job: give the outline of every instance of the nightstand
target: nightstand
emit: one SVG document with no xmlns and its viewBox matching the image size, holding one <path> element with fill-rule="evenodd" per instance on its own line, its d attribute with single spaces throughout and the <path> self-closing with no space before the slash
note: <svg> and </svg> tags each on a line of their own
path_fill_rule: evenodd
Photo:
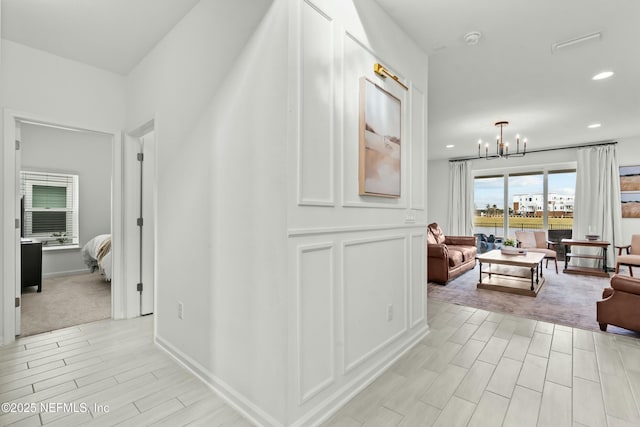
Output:
<svg viewBox="0 0 640 427">
<path fill-rule="evenodd" d="M 21 241 L 21 288 L 33 286 L 37 286 L 37 292 L 41 292 L 42 288 L 42 242 L 25 241 Z"/>
</svg>

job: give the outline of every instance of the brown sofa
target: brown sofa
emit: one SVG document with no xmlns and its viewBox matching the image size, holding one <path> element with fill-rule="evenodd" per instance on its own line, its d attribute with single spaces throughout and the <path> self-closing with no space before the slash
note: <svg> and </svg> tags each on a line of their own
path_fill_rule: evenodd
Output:
<svg viewBox="0 0 640 427">
<path fill-rule="evenodd" d="M 437 223 L 432 223 L 427 226 L 427 250 L 428 254 L 427 271 L 428 281 L 438 283 L 443 285 L 454 278 L 475 267 L 475 258 L 477 254 L 476 240 L 476 236 L 445 236 Z"/>
<path fill-rule="evenodd" d="M 610 283 L 612 287 L 603 289 L 603 301 L 597 301 L 597 320 L 602 331 L 606 331 L 608 324 L 640 332 L 640 312 L 638 309 L 640 306 L 640 279 L 616 274 L 612 277 Z"/>
</svg>

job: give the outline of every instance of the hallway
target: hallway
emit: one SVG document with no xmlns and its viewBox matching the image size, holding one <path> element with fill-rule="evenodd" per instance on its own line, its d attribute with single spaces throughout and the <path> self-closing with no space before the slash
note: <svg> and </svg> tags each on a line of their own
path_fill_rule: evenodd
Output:
<svg viewBox="0 0 640 427">
<path fill-rule="evenodd" d="M 122 425 L 133 426 L 154 424 L 170 426 L 190 424 L 207 425 L 247 426 L 252 425 L 222 401 L 212 390 L 153 343 L 153 315 L 122 321 L 105 320 L 19 339 L 14 343 L 0 349 L 0 401 L 3 405 L 0 415 L 0 426 L 15 423 L 22 426 Z M 49 405 L 49 412 L 42 412 L 41 404 Z M 27 408 L 17 405 L 32 404 L 36 404 Z"/>
</svg>

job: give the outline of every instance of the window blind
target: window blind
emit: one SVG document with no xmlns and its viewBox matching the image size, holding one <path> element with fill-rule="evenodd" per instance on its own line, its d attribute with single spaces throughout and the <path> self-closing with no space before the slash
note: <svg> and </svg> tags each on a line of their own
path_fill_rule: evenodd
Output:
<svg viewBox="0 0 640 427">
<path fill-rule="evenodd" d="M 21 189 L 23 200 L 23 220 L 22 231 L 25 238 L 36 238 L 47 246 L 64 246 L 77 244 L 79 240 L 78 231 L 78 176 L 69 174 L 34 172 L 21 171 Z"/>
</svg>

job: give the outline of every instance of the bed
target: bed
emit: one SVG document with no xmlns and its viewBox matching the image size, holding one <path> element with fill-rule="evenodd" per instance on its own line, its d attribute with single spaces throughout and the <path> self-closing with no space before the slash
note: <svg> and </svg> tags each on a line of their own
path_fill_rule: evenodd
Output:
<svg viewBox="0 0 640 427">
<path fill-rule="evenodd" d="M 95 237 L 88 241 L 83 247 L 81 252 L 84 262 L 92 272 L 98 271 L 104 275 L 106 281 L 111 281 L 112 273 L 111 234 L 103 234 Z"/>
</svg>

